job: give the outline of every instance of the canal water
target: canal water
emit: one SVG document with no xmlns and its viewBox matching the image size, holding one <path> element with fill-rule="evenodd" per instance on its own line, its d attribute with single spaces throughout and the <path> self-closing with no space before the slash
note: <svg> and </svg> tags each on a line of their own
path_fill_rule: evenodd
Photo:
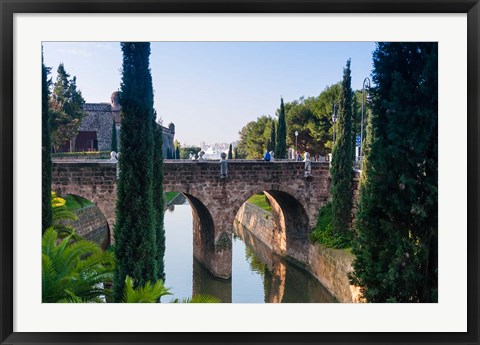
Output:
<svg viewBox="0 0 480 345">
<path fill-rule="evenodd" d="M 233 239 L 232 278 L 228 280 L 216 279 L 193 257 L 193 223 L 190 205 L 170 205 L 165 214 L 166 247 L 165 258 L 165 270 L 166 278 L 165 285 L 171 289 L 172 295 L 162 297 L 162 302 L 169 302 L 175 298 L 181 299 L 198 293 L 214 295 L 224 302 L 243 303 L 332 303 L 336 301 L 332 295 L 310 274 L 271 252 L 268 248 L 259 242 L 245 229 L 240 229 Z M 247 243 L 255 243 L 255 250 L 240 239 L 248 237 Z"/>
</svg>

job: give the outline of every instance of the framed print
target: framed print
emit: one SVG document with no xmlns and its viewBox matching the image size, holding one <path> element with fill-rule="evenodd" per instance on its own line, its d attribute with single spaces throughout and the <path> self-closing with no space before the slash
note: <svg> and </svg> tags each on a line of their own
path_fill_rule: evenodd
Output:
<svg viewBox="0 0 480 345">
<path fill-rule="evenodd" d="M 137 344 L 283 343 L 288 344 L 420 344 L 425 343 L 478 344 L 478 252 L 479 20 L 479 1 L 272 1 L 98 1 L 90 2 L 1 0 L 1 121 L 0 160 L 1 318 L 0 339 L 2 344 Z"/>
</svg>

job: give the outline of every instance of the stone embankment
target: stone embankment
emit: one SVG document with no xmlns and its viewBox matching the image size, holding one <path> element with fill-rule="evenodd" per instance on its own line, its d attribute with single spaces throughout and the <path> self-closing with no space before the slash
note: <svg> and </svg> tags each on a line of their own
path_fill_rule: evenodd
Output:
<svg viewBox="0 0 480 345">
<path fill-rule="evenodd" d="M 359 296 L 358 288 L 350 284 L 348 277 L 348 273 L 352 271 L 352 264 L 354 257 L 352 254 L 345 250 L 327 248 L 319 244 L 308 243 L 308 252 L 303 262 L 294 262 L 300 265 L 318 279 L 339 302 L 347 303 L 358 302 Z M 242 206 L 237 215 L 235 222 L 249 230 L 255 237 L 267 246 L 273 251 L 280 255 L 285 254 L 276 250 L 275 240 L 273 241 L 272 229 L 274 228 L 274 223 L 272 214 L 248 202 Z"/>
<path fill-rule="evenodd" d="M 72 210 L 78 218 L 77 220 L 62 220 L 61 223 L 65 225 L 69 225 L 73 227 L 76 233 L 85 239 L 99 244 L 104 249 L 106 249 L 110 243 L 109 240 L 109 228 L 107 220 L 101 211 L 96 205 L 92 204 L 78 209 Z"/>
</svg>

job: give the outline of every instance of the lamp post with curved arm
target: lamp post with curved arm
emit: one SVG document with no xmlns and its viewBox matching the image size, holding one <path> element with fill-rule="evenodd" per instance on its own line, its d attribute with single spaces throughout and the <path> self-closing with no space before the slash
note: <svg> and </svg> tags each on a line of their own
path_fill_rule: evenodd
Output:
<svg viewBox="0 0 480 345">
<path fill-rule="evenodd" d="M 365 78 L 363 82 L 362 93 L 362 99 L 361 118 L 361 128 L 360 139 L 359 156 L 359 160 L 362 161 L 363 155 L 362 157 L 363 149 L 363 131 L 364 119 L 365 99 L 366 82 L 368 86 L 367 92 L 370 87 L 370 80 L 367 76 L 367 78 Z"/>
<path fill-rule="evenodd" d="M 297 156 L 298 148 L 298 143 L 297 138 L 298 140 L 298 133 L 299 135 L 298 131 L 295 131 L 295 140 L 296 138 L 295 143 L 295 160 L 299 159 L 298 158 Z"/>
<path fill-rule="evenodd" d="M 335 125 L 337 121 L 336 106 L 337 106 L 334 102 L 334 108 L 332 117 L 333 127 L 333 137 L 332 154 L 333 152 L 333 146 L 335 143 L 336 136 L 335 129 Z"/>
</svg>

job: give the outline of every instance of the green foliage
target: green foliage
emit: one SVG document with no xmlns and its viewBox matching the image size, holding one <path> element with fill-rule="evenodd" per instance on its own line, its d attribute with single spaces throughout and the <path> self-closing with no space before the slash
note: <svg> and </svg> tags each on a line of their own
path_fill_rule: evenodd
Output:
<svg viewBox="0 0 480 345">
<path fill-rule="evenodd" d="M 333 203 L 329 202 L 319 210 L 316 227 L 310 234 L 310 240 L 313 242 L 319 243 L 329 248 L 334 248 L 341 249 L 350 248 L 352 244 L 352 240 L 353 234 L 351 231 L 343 232 L 336 232 L 333 227 L 333 217 L 332 204 Z"/>
<path fill-rule="evenodd" d="M 112 124 L 111 142 L 111 151 L 118 152 L 117 141 L 117 131 L 116 126 L 115 119 L 113 119 Z"/>
<path fill-rule="evenodd" d="M 228 159 L 233 159 L 232 144 L 230 144 L 229 147 L 227 158 Z"/>
<path fill-rule="evenodd" d="M 255 194 L 248 199 L 247 202 L 251 203 L 269 212 L 272 212 L 272 209 L 270 204 L 268 200 L 265 195 L 266 194 L 261 193 L 259 194 Z"/>
<path fill-rule="evenodd" d="M 82 159 L 110 159 L 110 151 L 84 151 L 82 152 L 62 152 L 52 153 L 52 157 L 55 158 L 61 158 Z"/>
<path fill-rule="evenodd" d="M 165 195 L 167 203 L 173 200 L 179 193 L 177 192 L 166 192 Z"/>
<path fill-rule="evenodd" d="M 52 176 L 51 149 L 50 126 L 50 116 L 48 100 L 49 100 L 49 87 L 52 81 L 48 79 L 48 75 L 51 70 L 44 65 L 43 54 L 43 49 L 42 52 L 42 233 L 53 224 L 51 198 L 51 182 Z"/>
<path fill-rule="evenodd" d="M 177 146 L 175 149 L 175 159 L 180 159 L 181 155 L 180 157 L 180 146 Z"/>
<path fill-rule="evenodd" d="M 157 268 L 157 232 L 153 196 L 154 127 L 153 96 L 152 80 L 149 66 L 150 44 L 143 42 L 121 42 L 121 48 L 123 53 L 122 78 L 120 98 L 122 124 L 120 138 L 120 146 L 122 150 L 118 163 L 120 170 L 117 195 L 115 232 L 115 249 L 116 267 L 114 285 L 114 301 L 121 301 L 123 295 L 125 280 L 128 274 L 140 286 L 149 281 L 156 281 L 158 273 Z M 160 195 L 163 201 L 163 191 Z"/>
<path fill-rule="evenodd" d="M 238 151 L 240 154 L 245 153 L 245 158 L 250 159 L 261 159 L 263 156 L 267 148 L 270 136 L 271 124 L 274 120 L 270 117 L 265 115 L 260 117 L 255 121 L 248 122 L 239 133 L 240 135 L 240 140 L 238 146 Z"/>
<path fill-rule="evenodd" d="M 278 121 L 276 137 L 275 154 L 275 159 L 283 159 L 287 158 L 287 145 L 286 141 L 287 133 L 287 129 L 285 113 L 285 109 L 284 105 L 283 98 L 281 98 L 281 102 L 280 109 L 278 113 Z"/>
<path fill-rule="evenodd" d="M 66 203 L 65 205 L 68 209 L 72 211 L 74 210 L 83 208 L 93 204 L 92 202 L 87 199 L 84 198 L 76 195 L 66 195 L 65 199 Z"/>
<path fill-rule="evenodd" d="M 76 77 L 69 79 L 70 76 L 65 69 L 62 62 L 57 69 L 57 77 L 50 100 L 49 106 L 51 114 L 51 138 L 53 146 L 56 150 L 67 141 L 72 139 L 77 135 L 79 126 L 84 115 L 83 106 L 85 102 L 80 91 L 76 88 Z"/>
<path fill-rule="evenodd" d="M 234 150 L 234 158 L 236 159 L 240 159 L 239 154 L 238 147 L 235 147 Z"/>
<path fill-rule="evenodd" d="M 156 122 L 156 112 L 154 112 L 153 120 L 154 132 L 154 145 L 153 168 L 153 206 L 155 219 L 156 237 L 156 268 L 157 270 L 156 279 L 160 279 L 165 280 L 164 260 L 165 248 L 164 212 L 164 201 L 163 182 L 164 178 L 162 149 L 163 141 L 163 131 L 161 125 Z"/>
<path fill-rule="evenodd" d="M 134 287 L 134 281 L 131 277 L 127 276 L 125 281 L 125 285 L 122 303 L 159 303 L 161 296 L 171 295 L 168 288 L 165 287 L 162 280 L 160 279 L 153 284 L 149 281 L 144 284 L 145 285 Z"/>
<path fill-rule="evenodd" d="M 99 246 L 92 242 L 82 240 L 74 241 L 72 236 L 69 236 L 59 242 L 56 231 L 51 227 L 47 229 L 42 238 L 42 303 L 81 302 L 101 302 L 101 297 L 109 294 L 108 290 L 104 288 L 104 284 L 112 281 L 113 273 L 114 259 L 112 254 L 101 250 Z"/>
<path fill-rule="evenodd" d="M 341 100 L 337 124 L 337 132 L 336 141 L 333 150 L 333 154 L 330 172 L 331 172 L 332 184 L 331 190 L 332 196 L 332 205 L 333 219 L 332 223 L 335 233 L 340 233 L 350 231 L 352 203 L 352 193 L 351 184 L 353 172 L 352 134 L 352 96 L 351 81 L 350 60 L 348 60 L 344 72 L 342 84 Z"/>
<path fill-rule="evenodd" d="M 438 284 L 438 182 L 438 43 L 378 43 L 374 54 L 373 87 L 371 91 L 372 103 L 372 113 L 368 120 L 366 141 L 356 225 L 358 234 L 353 247 L 353 253 L 356 257 L 351 282 L 361 287 L 367 302 L 437 302 Z"/>
<path fill-rule="evenodd" d="M 270 133 L 270 137 L 268 151 L 272 151 L 275 152 L 276 142 L 276 121 L 272 119 Z"/>
<path fill-rule="evenodd" d="M 57 233 L 57 235 L 61 238 L 68 236 L 73 236 L 74 239 L 78 239 L 75 234 L 75 230 L 72 226 L 63 224 L 61 220 L 76 220 L 78 219 L 76 215 L 67 205 L 67 200 L 56 195 L 53 191 L 51 194 L 52 216 L 53 228 Z"/>
<path fill-rule="evenodd" d="M 182 300 L 176 299 L 173 300 L 172 303 L 221 303 L 220 299 L 214 296 L 205 294 L 196 294 L 191 297 L 183 298 Z"/>
<path fill-rule="evenodd" d="M 308 103 L 297 103 L 296 101 L 292 103 L 293 106 L 287 111 L 286 119 L 288 131 L 287 136 L 287 146 L 294 147 L 297 142 L 297 149 L 301 152 L 308 152 L 313 155 L 324 151 L 325 143 L 316 138 L 321 125 L 319 118 L 314 112 L 313 107 Z M 295 131 L 298 131 L 298 138 L 295 137 Z"/>
<path fill-rule="evenodd" d="M 180 158 L 183 159 L 190 159 L 190 154 L 198 157 L 198 154 L 201 150 L 201 148 L 196 146 L 189 146 L 183 147 L 185 146 L 180 146 Z"/>
</svg>

